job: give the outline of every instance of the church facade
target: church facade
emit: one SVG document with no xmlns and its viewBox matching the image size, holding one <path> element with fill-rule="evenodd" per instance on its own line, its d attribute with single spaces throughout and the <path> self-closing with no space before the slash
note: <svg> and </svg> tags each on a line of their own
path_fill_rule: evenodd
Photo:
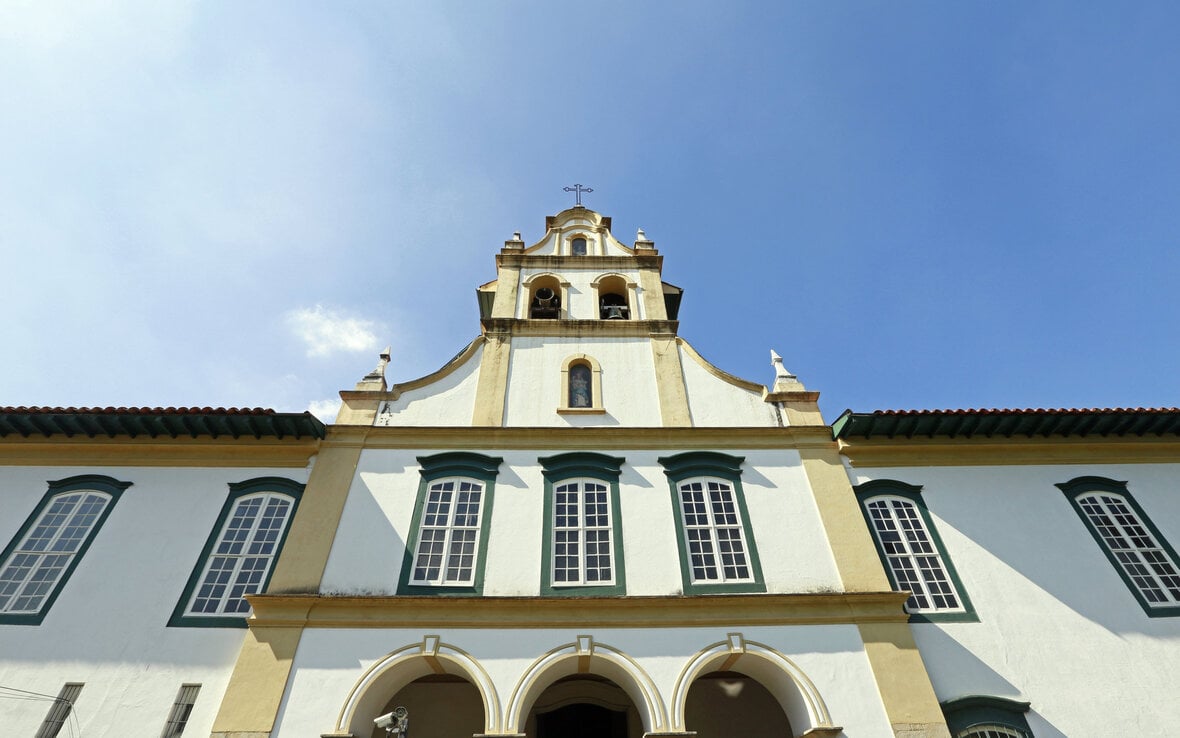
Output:
<svg viewBox="0 0 1180 738">
<path fill-rule="evenodd" d="M 1166 735 L 1179 714 L 1167 696 L 1178 681 L 1180 580 L 1169 540 L 1180 538 L 1180 508 L 1171 492 L 1180 412 L 1136 411 L 1115 421 L 1095 410 L 1065 415 L 1026 413 L 993 428 L 986 413 L 847 414 L 829 427 L 811 392 L 774 357 L 770 387 L 733 377 L 710 364 L 677 334 L 681 289 L 662 280 L 660 251 L 641 231 L 630 246 L 614 238 L 609 218 L 579 205 L 546 219 L 544 237 L 529 245 L 516 233 L 495 256 L 496 278 L 478 288 L 479 334 L 439 371 L 408 383 L 386 383 L 387 356 L 350 391 L 334 424 L 270 411 L 9 409 L 0 414 L 0 471 L 4 486 L 0 570 L 0 698 L 13 735 L 161 736 L 378 738 L 405 724 L 414 738 L 496 735 L 538 738 L 675 736 L 987 738 L 1108 734 Z"/>
</svg>

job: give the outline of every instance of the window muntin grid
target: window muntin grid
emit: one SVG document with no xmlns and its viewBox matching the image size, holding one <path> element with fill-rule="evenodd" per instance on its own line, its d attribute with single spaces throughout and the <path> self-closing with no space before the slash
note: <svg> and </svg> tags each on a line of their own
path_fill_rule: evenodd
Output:
<svg viewBox="0 0 1180 738">
<path fill-rule="evenodd" d="M 732 483 L 716 478 L 699 478 L 682 481 L 677 486 L 680 511 L 689 561 L 689 567 L 692 584 L 700 584 L 755 581 L 745 540 L 744 528 Z"/>
<path fill-rule="evenodd" d="M 962 612 L 966 609 L 916 504 L 901 497 L 877 497 L 864 501 L 871 520 L 873 532 L 885 554 L 887 563 L 898 587 L 911 592 L 905 608 L 911 613 L 934 612 Z"/>
<path fill-rule="evenodd" d="M 1006 726 L 995 724 L 985 725 L 974 726 L 956 734 L 956 738 L 1031 738 L 1029 735 L 1022 731 Z"/>
<path fill-rule="evenodd" d="M 259 592 L 266 581 L 278 547 L 294 507 L 294 498 L 274 491 L 242 496 L 236 502 L 209 555 L 185 614 L 204 616 L 245 616 L 251 611 L 245 595 Z"/>
<path fill-rule="evenodd" d="M 553 586 L 586 585 L 609 585 L 615 583 L 614 568 L 612 564 L 612 529 L 609 485 L 599 481 L 583 479 L 562 482 L 553 486 L 553 524 L 552 581 Z"/>
<path fill-rule="evenodd" d="M 201 684 L 186 684 L 181 686 L 161 734 L 161 738 L 180 738 L 184 731 L 198 695 Z"/>
<path fill-rule="evenodd" d="M 73 706 L 80 694 L 83 683 L 66 683 L 59 693 L 34 738 L 56 738 L 71 714 Z"/>
<path fill-rule="evenodd" d="M 468 478 L 450 478 L 432 481 L 428 486 L 411 577 L 411 585 L 468 586 L 474 585 L 484 496 L 484 483 Z"/>
<path fill-rule="evenodd" d="M 1110 553 L 1117 561 L 1125 574 L 1150 606 L 1174 606 L 1180 603 L 1180 571 L 1177 564 L 1147 528 L 1125 498 L 1119 494 L 1101 492 L 1082 495 L 1077 498 L 1077 503 Z"/>
<path fill-rule="evenodd" d="M 31 614 L 39 612 L 93 531 L 96 523 L 113 498 L 110 494 L 92 490 L 78 490 L 59 494 L 52 497 L 30 530 L 0 566 L 0 613 Z"/>
</svg>

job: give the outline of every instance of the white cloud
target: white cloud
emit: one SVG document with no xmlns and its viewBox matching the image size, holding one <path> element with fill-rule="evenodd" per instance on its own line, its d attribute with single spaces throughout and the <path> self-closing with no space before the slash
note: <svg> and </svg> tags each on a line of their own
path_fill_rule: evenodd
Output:
<svg viewBox="0 0 1180 738">
<path fill-rule="evenodd" d="M 287 313 L 286 322 L 295 335 L 307 343 L 307 356 L 312 357 L 323 357 L 338 351 L 351 352 L 376 351 L 378 340 L 374 332 L 377 324 L 373 321 L 349 315 L 317 305 L 313 308 L 300 308 Z"/>
<path fill-rule="evenodd" d="M 340 399 L 326 399 L 324 400 L 315 400 L 310 403 L 308 407 L 309 411 L 324 423 L 330 423 L 334 422 L 340 409 L 341 403 Z"/>
</svg>

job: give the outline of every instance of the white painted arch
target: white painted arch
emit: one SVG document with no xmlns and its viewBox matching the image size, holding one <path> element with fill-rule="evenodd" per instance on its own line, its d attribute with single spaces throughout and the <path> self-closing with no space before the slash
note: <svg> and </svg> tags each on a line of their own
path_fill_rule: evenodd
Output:
<svg viewBox="0 0 1180 738">
<path fill-rule="evenodd" d="M 505 726 L 508 731 L 523 734 L 529 712 L 544 690 L 560 678 L 581 673 L 589 673 L 608 678 L 620 687 L 632 700 L 642 721 L 645 732 L 659 732 L 667 730 L 668 720 L 664 703 L 654 682 L 643 668 L 633 659 L 617 648 L 594 641 L 593 636 L 579 636 L 577 641 L 554 648 L 534 661 L 521 677 L 513 691 L 505 716 Z"/>
<path fill-rule="evenodd" d="M 780 652 L 764 644 L 746 640 L 738 633 L 733 633 L 724 641 L 707 646 L 691 659 L 678 677 L 672 700 L 672 731 L 685 731 L 685 711 L 689 689 L 697 677 L 712 671 L 727 670 L 740 672 L 758 681 L 780 704 L 787 716 L 793 731 L 800 736 L 814 730 L 818 733 L 839 730 L 832 723 L 826 704 L 815 686 L 802 669 Z"/>
<path fill-rule="evenodd" d="M 455 646 L 441 642 L 437 636 L 426 635 L 422 642 L 404 646 L 386 655 L 366 671 L 353 686 L 346 699 L 338 717 L 335 732 L 341 734 L 368 735 L 372 728 L 372 720 L 393 695 L 409 683 L 421 677 L 438 673 L 440 668 L 465 678 L 473 684 L 479 692 L 484 706 L 485 733 L 493 734 L 500 731 L 501 720 L 500 701 L 492 680 L 477 660 Z"/>
</svg>

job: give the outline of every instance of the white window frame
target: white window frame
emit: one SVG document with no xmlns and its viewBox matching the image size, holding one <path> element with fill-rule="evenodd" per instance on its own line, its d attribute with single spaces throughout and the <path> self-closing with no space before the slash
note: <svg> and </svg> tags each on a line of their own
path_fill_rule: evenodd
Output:
<svg viewBox="0 0 1180 738">
<path fill-rule="evenodd" d="M 676 482 L 679 521 L 684 537 L 689 575 L 693 585 L 703 585 L 756 582 L 755 568 L 746 534 L 746 526 L 738 500 L 738 491 L 734 482 L 718 477 L 692 477 Z M 708 522 L 690 524 L 689 515 L 700 515 L 686 510 L 685 493 L 693 494 L 700 493 L 704 516 Z M 740 564 L 736 558 L 728 565 L 724 560 L 726 553 L 722 549 L 722 543 L 735 541 L 741 545 Z M 724 503 L 729 509 L 721 511 L 726 515 L 732 516 L 732 520 L 718 522 L 713 493 L 723 493 L 728 497 Z M 693 544 L 707 544 L 711 551 L 695 550 L 704 548 Z M 744 576 L 735 573 L 741 566 L 747 571 Z M 736 538 L 721 536 L 721 530 L 730 535 L 736 532 Z M 704 576 L 698 576 L 697 569 L 705 570 Z M 733 574 L 726 573 L 728 567 L 736 570 Z M 705 557 L 712 558 L 712 564 L 706 563 Z M 707 576 L 710 570 L 717 575 L 713 577 Z M 691 504 L 697 504 L 698 500 L 693 499 Z M 699 556 L 702 564 L 696 564 Z"/>
<path fill-rule="evenodd" d="M 596 586 L 613 586 L 616 582 L 617 569 L 614 559 L 614 512 L 611 499 L 611 484 L 603 480 L 583 477 L 563 480 L 553 483 L 553 511 L 551 523 L 552 548 L 549 560 L 551 587 Z M 587 523 L 587 494 L 601 495 L 601 504 L 605 506 L 605 513 L 594 513 L 605 520 L 593 524 Z M 574 525 L 558 525 L 563 516 L 561 507 L 563 503 L 559 495 L 575 495 L 574 515 L 564 514 L 565 519 L 574 518 Z M 594 570 L 608 569 L 610 577 L 590 579 L 588 561 L 593 556 L 606 559 L 605 568 L 600 563 Z M 576 560 L 576 567 L 558 568 L 558 557 L 572 558 Z M 559 550 L 561 546 L 572 544 L 577 547 L 577 551 L 571 554 Z M 594 554 L 590 553 L 588 539 L 593 536 L 598 539 L 594 542 L 598 548 Z M 559 580 L 559 571 L 567 573 L 573 571 L 577 578 Z M 573 540 L 559 541 L 563 534 Z M 594 485 L 594 490 L 587 489 L 587 485 Z"/>
<path fill-rule="evenodd" d="M 410 586 L 455 587 L 473 587 L 478 572 L 483 518 L 487 505 L 487 482 L 470 477 L 450 476 L 427 481 L 421 520 L 418 527 L 409 581 Z M 455 524 L 459 516 L 459 495 L 477 492 L 479 497 L 474 523 L 470 523 L 470 512 L 466 513 L 463 526 Z M 431 522 L 431 516 L 443 515 L 436 508 L 432 511 L 432 506 L 440 503 L 431 498 L 436 493 L 449 492 L 451 496 L 444 522 Z M 457 532 L 470 533 L 470 540 L 455 541 Z M 427 541 L 427 532 L 442 534 L 438 539 Z M 424 557 L 439 556 L 437 567 Z M 455 555 L 460 557 L 459 566 L 451 565 Z M 448 485 L 453 485 L 451 490 L 444 489 Z M 454 550 L 457 543 L 463 548 Z M 430 574 L 431 570 L 437 568 L 437 573 Z M 469 558 L 465 566 L 462 558 Z M 434 550 L 425 550 L 428 544 Z M 457 569 L 458 576 L 451 575 Z"/>
<path fill-rule="evenodd" d="M 79 696 L 84 684 L 82 683 L 69 682 L 64 685 L 55 699 L 34 738 L 56 738 L 60 733 L 62 728 L 72 716 L 74 705 Z M 75 727 L 77 727 L 77 720 L 75 716 Z M 72 729 L 69 735 L 73 735 Z"/>
<path fill-rule="evenodd" d="M 285 533 L 291 522 L 297 502 L 293 495 L 272 491 L 264 491 L 246 494 L 236 498 L 233 506 L 219 530 L 212 548 L 206 557 L 185 608 L 185 617 L 225 617 L 242 618 L 250 615 L 250 608 L 244 597 L 262 591 L 268 579 Z M 242 509 L 258 500 L 257 510 L 245 530 L 245 537 L 232 541 L 228 535 L 242 530 L 242 526 L 233 525 L 239 520 Z M 272 503 L 283 506 L 284 514 L 278 527 L 263 527 L 263 523 L 274 518 L 266 515 L 272 508 Z M 209 581 L 215 565 L 220 561 L 226 561 L 230 567 L 219 566 L 218 571 L 229 573 L 222 581 Z M 204 602 L 215 605 L 210 610 L 205 604 L 197 605 Z M 246 569 L 247 563 L 255 568 Z"/>
<path fill-rule="evenodd" d="M 184 684 L 180 687 L 161 734 L 161 738 L 180 738 L 185 730 L 201 688 L 201 684 Z"/>
<path fill-rule="evenodd" d="M 921 506 L 915 501 L 903 496 L 884 494 L 865 498 L 862 502 L 872 533 L 885 560 L 896 586 L 912 593 L 906 604 L 907 611 L 913 614 L 968 613 L 968 605 L 946 561 L 940 544 L 927 522 Z M 897 540 L 887 542 L 883 537 L 884 531 L 897 532 Z M 899 510 L 905 510 L 904 518 L 898 515 Z M 877 516 L 875 512 L 885 512 L 885 517 Z M 948 598 L 953 598 L 955 604 L 947 604 Z M 892 550 L 895 543 L 900 550 Z"/>
</svg>

